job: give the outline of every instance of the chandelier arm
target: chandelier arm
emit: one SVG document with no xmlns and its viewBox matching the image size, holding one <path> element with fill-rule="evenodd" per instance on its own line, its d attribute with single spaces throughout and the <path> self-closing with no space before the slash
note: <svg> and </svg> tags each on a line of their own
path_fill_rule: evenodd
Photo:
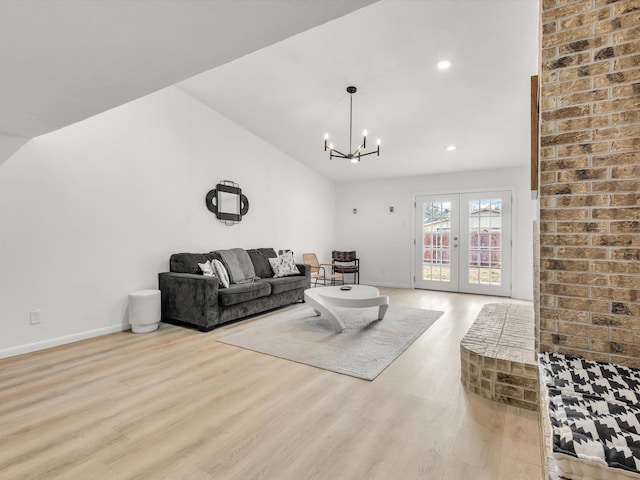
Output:
<svg viewBox="0 0 640 480">
<path fill-rule="evenodd" d="M 362 153 L 357 156 L 363 157 L 361 156 L 366 156 L 376 154 L 380 155 L 379 154 L 379 150 L 375 150 L 367 153 Z"/>
<path fill-rule="evenodd" d="M 330 150 L 333 152 L 332 155 L 337 157 L 344 158 L 348 158 L 347 155 L 335 149 Z"/>
</svg>

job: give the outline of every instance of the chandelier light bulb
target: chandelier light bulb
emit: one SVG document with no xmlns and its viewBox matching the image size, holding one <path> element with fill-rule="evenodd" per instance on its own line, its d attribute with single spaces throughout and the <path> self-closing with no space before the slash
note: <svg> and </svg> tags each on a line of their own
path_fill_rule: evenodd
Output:
<svg viewBox="0 0 640 480">
<path fill-rule="evenodd" d="M 381 143 L 381 139 L 378 138 L 377 141 L 377 142 L 378 147 Z"/>
<path fill-rule="evenodd" d="M 329 136 L 328 132 L 327 134 L 326 132 L 324 138 L 326 140 L 328 140 Z"/>
<path fill-rule="evenodd" d="M 454 145 L 450 145 L 446 147 L 446 150 L 452 152 L 450 151 L 454 151 L 458 148 Z"/>
<path fill-rule="evenodd" d="M 333 150 L 333 144 L 329 144 L 329 149 Z"/>
<path fill-rule="evenodd" d="M 363 135 L 366 137 L 368 133 L 366 129 L 363 131 Z"/>
<path fill-rule="evenodd" d="M 447 60 L 443 60 L 439 62 L 438 61 L 437 68 L 441 70 L 446 70 L 451 67 L 451 61 Z"/>
<path fill-rule="evenodd" d="M 350 159 L 350 162 L 355 164 L 359 162 L 359 157 L 354 157 Z"/>
</svg>

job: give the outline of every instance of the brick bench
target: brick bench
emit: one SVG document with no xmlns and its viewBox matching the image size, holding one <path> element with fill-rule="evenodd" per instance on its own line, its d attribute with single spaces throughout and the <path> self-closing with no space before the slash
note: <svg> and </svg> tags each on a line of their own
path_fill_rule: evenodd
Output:
<svg viewBox="0 0 640 480">
<path fill-rule="evenodd" d="M 537 362 L 535 348 L 533 307 L 529 305 L 495 303 L 485 305 L 468 331 L 461 341 L 460 347 L 461 361 L 461 382 L 467 390 L 492 400 L 531 410 L 539 410 L 539 387 Z"/>
</svg>

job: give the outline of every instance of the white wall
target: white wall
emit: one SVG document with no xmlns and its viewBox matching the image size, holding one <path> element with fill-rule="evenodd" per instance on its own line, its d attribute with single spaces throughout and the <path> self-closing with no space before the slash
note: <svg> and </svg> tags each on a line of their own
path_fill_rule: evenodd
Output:
<svg viewBox="0 0 640 480">
<path fill-rule="evenodd" d="M 535 202 L 531 200 L 529 188 L 529 167 L 522 167 L 450 174 L 389 179 L 385 180 L 338 184 L 336 188 L 336 250 L 356 250 L 361 262 L 361 283 L 411 288 L 412 280 L 414 225 L 413 197 L 417 194 L 444 193 L 460 193 L 481 189 L 494 190 L 498 187 L 514 187 L 514 207 L 513 267 L 512 296 L 516 298 L 533 299 L 532 240 L 532 223 L 535 218 Z M 394 213 L 389 212 L 390 205 L 395 207 Z M 352 212 L 354 207 L 359 211 L 355 216 Z"/>
<path fill-rule="evenodd" d="M 325 179 L 176 88 L 171 87 L 29 142 L 0 166 L 0 358 L 121 329 L 127 327 L 127 293 L 133 290 L 157 287 L 157 273 L 168 269 L 169 255 L 176 252 L 207 252 L 214 249 L 238 247 L 292 248 L 297 253 L 330 251 L 334 238 L 334 185 Z M 251 203 L 248 214 L 235 226 L 224 226 L 205 208 L 205 194 L 223 179 L 238 182 Z M 29 326 L 29 311 L 41 310 L 41 325 Z"/>
</svg>

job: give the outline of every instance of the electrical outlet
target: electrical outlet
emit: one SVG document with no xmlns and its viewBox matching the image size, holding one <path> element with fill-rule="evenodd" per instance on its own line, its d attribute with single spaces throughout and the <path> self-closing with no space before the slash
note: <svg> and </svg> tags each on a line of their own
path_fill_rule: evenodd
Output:
<svg viewBox="0 0 640 480">
<path fill-rule="evenodd" d="M 36 325 L 41 323 L 41 316 L 40 318 L 41 311 L 39 310 L 35 310 L 30 312 L 30 325 Z"/>
</svg>

